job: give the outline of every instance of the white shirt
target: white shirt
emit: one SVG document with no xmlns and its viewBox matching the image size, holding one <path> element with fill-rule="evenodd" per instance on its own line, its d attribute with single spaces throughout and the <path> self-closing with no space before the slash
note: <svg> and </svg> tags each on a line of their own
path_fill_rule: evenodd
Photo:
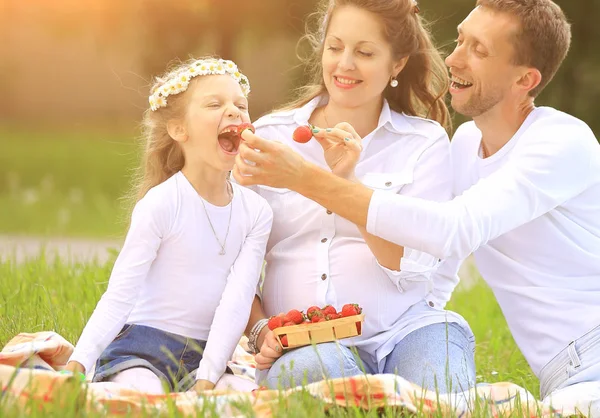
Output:
<svg viewBox="0 0 600 418">
<path fill-rule="evenodd" d="M 246 326 L 262 266 L 266 245 L 272 222 L 272 211 L 266 202 L 252 191 L 234 184 L 234 196 L 229 205 L 222 207 L 215 206 L 205 201 L 206 212 L 202 204 L 202 199 L 182 173 L 178 173 L 151 190 L 135 205 L 130 227 L 122 249 L 115 263 L 106 292 L 102 297 L 84 330 L 70 360 L 78 361 L 89 371 L 102 352 L 116 336 L 125 323 L 144 325 L 190 338 L 207 341 L 196 377 L 216 382 L 222 374 Z M 221 248 L 212 232 L 207 213 L 222 244 L 229 224 L 231 210 L 231 223 L 225 245 L 226 255 L 219 255 Z"/>
<path fill-rule="evenodd" d="M 434 203 L 377 192 L 373 195 L 369 209 L 367 231 L 386 239 L 427 251 L 442 258 L 449 256 L 465 257 L 473 251 L 481 274 L 494 291 L 516 341 L 537 376 L 544 365 L 571 342 L 600 323 L 600 147 L 593 133 L 585 123 L 571 116 L 553 109 L 542 107 L 534 110 L 511 140 L 498 152 L 489 158 L 481 159 L 479 155 L 481 133 L 472 121 L 460 127 L 452 142 L 456 198 L 450 202 Z"/>
<path fill-rule="evenodd" d="M 392 271 L 381 266 L 365 242 L 356 226 L 296 192 L 259 185 L 258 191 L 270 204 L 274 213 L 273 229 L 267 246 L 265 279 L 262 291 L 263 306 L 267 315 L 275 315 L 293 308 L 303 310 L 313 305 L 331 304 L 339 310 L 345 303 L 359 303 L 363 308 L 366 317 L 362 336 L 348 340 L 342 340 L 344 344 L 359 347 L 372 356 L 373 363 L 379 363 L 406 334 L 423 326 L 444 321 L 463 322 L 459 316 L 442 310 L 457 282 L 458 262 L 449 262 L 437 271 L 438 259 L 430 255 L 406 248 L 401 263 L 401 271 Z M 357 177 L 365 184 L 391 196 L 397 193 L 444 201 L 452 197 L 449 141 L 444 129 L 436 122 L 407 116 L 391 111 L 386 101 L 383 107 L 377 128 L 363 139 L 363 152 L 356 168 Z M 292 111 L 276 113 L 261 118 L 255 124 L 258 136 L 287 144 L 309 161 L 328 169 L 321 146 L 314 140 L 302 145 L 291 140 L 295 127 L 306 124 L 314 109 L 326 99 L 316 98 L 303 107 Z M 415 315 L 403 317 L 406 310 L 426 297 L 435 309 L 414 309 Z"/>
</svg>

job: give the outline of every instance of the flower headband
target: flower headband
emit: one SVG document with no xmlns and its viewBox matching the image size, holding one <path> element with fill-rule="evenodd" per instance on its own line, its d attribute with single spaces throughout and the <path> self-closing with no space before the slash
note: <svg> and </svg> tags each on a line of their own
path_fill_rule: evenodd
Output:
<svg viewBox="0 0 600 418">
<path fill-rule="evenodd" d="M 236 80 L 240 84 L 243 94 L 247 97 L 250 92 L 250 86 L 248 78 L 244 75 L 240 73 L 237 66 L 233 61 L 213 58 L 208 59 L 203 59 L 194 61 L 169 76 L 167 80 L 160 86 L 152 90 L 149 100 L 151 110 L 155 111 L 167 105 L 167 97 L 171 95 L 179 94 L 187 89 L 192 78 L 197 76 L 210 75 L 223 75 L 228 74 Z"/>
</svg>

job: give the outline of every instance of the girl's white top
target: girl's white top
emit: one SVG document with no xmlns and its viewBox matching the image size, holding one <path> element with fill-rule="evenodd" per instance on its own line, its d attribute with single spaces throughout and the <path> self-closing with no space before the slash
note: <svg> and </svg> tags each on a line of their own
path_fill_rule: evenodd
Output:
<svg viewBox="0 0 600 418">
<path fill-rule="evenodd" d="M 312 305 L 330 304 L 339 309 L 346 303 L 357 303 L 363 307 L 365 318 L 362 336 L 341 341 L 350 346 L 357 346 L 372 356 L 372 364 L 383 366 L 382 361 L 402 338 L 415 329 L 445 320 L 464 323 L 459 315 L 442 310 L 457 282 L 458 260 L 440 264 L 436 257 L 406 248 L 401 262 L 401 271 L 393 271 L 380 266 L 355 225 L 297 193 L 289 190 L 260 186 L 256 189 L 270 204 L 274 213 L 273 229 L 267 246 L 266 267 L 262 296 L 263 305 L 267 315 L 273 315 L 293 308 L 305 310 Z M 387 101 L 383 107 L 377 128 L 363 139 L 363 151 L 355 172 L 363 183 L 390 196 L 400 194 L 441 201 L 452 198 L 452 183 L 449 141 L 445 131 L 438 123 L 390 111 Z M 292 134 L 296 127 L 306 124 L 313 111 L 328 99 L 316 98 L 300 109 L 272 114 L 259 119 L 255 124 L 258 136 L 287 144 L 309 161 L 328 169 L 321 146 L 314 140 L 304 144 L 293 142 Z"/>
<path fill-rule="evenodd" d="M 179 172 L 151 190 L 135 205 L 130 227 L 122 249 L 115 263 L 106 292 L 102 297 L 84 330 L 70 360 L 78 361 L 89 371 L 102 352 L 117 335 L 125 323 L 145 325 L 190 338 L 208 341 L 196 377 L 216 382 L 222 374 L 246 326 L 261 271 L 266 245 L 272 222 L 272 212 L 266 201 L 252 191 L 233 183 L 233 201 L 223 208 L 204 202 L 217 235 L 222 243 L 226 233 L 231 209 L 231 223 L 226 245 L 226 255 L 219 255 L 221 248 L 212 231 L 200 197 L 183 173 Z"/>
<path fill-rule="evenodd" d="M 369 232 L 395 242 L 423 250 L 442 258 L 452 256 L 463 258 L 474 252 L 478 268 L 497 298 L 516 342 L 537 376 L 543 367 L 572 341 L 600 324 L 600 145 L 587 125 L 574 117 L 551 108 L 541 107 L 533 111 L 510 141 L 493 156 L 482 160 L 480 152 L 481 133 L 473 122 L 466 123 L 457 130 L 452 142 L 452 149 L 456 198 L 449 202 L 437 203 L 375 191 L 370 204 L 367 228 Z"/>
</svg>

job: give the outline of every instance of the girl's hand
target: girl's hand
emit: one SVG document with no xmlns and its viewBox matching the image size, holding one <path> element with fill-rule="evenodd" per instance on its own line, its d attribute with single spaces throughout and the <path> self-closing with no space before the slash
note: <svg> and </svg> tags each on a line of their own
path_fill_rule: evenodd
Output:
<svg viewBox="0 0 600 418">
<path fill-rule="evenodd" d="M 336 125 L 334 128 L 322 129 L 316 127 L 313 131 L 313 135 L 324 151 L 324 156 L 327 163 L 333 173 L 340 177 L 353 181 L 355 180 L 355 167 L 359 160 L 362 149 L 362 139 L 350 124 L 343 122 Z"/>
<path fill-rule="evenodd" d="M 74 361 L 69 361 L 63 370 L 68 371 L 74 373 L 81 373 L 85 374 L 85 369 L 83 365 L 78 362 Z"/>
<path fill-rule="evenodd" d="M 206 391 L 213 390 L 215 386 L 215 384 L 207 380 L 199 379 L 198 381 L 197 379 L 193 389 L 197 394 L 202 394 Z"/>
<path fill-rule="evenodd" d="M 264 339 L 259 353 L 255 357 L 257 365 L 257 369 L 261 370 L 265 370 L 270 368 L 277 359 L 282 356 L 283 350 L 281 346 L 278 342 L 273 331 L 269 330 Z"/>
</svg>

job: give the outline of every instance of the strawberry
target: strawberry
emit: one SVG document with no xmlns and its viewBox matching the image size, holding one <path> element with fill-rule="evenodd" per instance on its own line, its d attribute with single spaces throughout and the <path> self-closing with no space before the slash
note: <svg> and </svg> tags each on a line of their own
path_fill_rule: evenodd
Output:
<svg viewBox="0 0 600 418">
<path fill-rule="evenodd" d="M 267 325 L 270 330 L 273 330 L 282 326 L 283 326 L 283 319 L 278 316 L 274 316 L 270 317 L 268 322 Z"/>
<path fill-rule="evenodd" d="M 325 318 L 321 310 L 314 312 L 313 313 L 311 317 L 311 322 L 314 323 L 319 322 L 319 319 Z"/>
<path fill-rule="evenodd" d="M 293 140 L 300 143 L 306 143 L 311 140 L 313 136 L 311 127 L 307 125 L 303 125 L 296 128 L 293 133 Z"/>
<path fill-rule="evenodd" d="M 323 313 L 319 307 L 317 306 L 312 306 L 306 310 L 306 316 L 310 321 L 316 315 L 323 315 Z"/>
<path fill-rule="evenodd" d="M 286 315 L 287 320 L 294 323 L 295 324 L 301 324 L 304 320 L 304 315 L 299 311 L 295 309 L 291 309 Z"/>
<path fill-rule="evenodd" d="M 308 308 L 306 312 L 306 315 L 309 320 L 312 319 L 313 315 L 317 312 L 321 312 L 321 309 L 318 307 L 316 306 L 312 306 Z"/>
<path fill-rule="evenodd" d="M 357 331 L 359 335 L 361 334 L 361 330 L 362 324 L 361 322 L 356 322 L 356 325 Z"/>
<path fill-rule="evenodd" d="M 336 313 L 332 314 L 329 314 L 325 315 L 325 319 L 328 320 L 333 320 L 341 318 L 341 315 L 340 315 Z"/>
<path fill-rule="evenodd" d="M 252 133 L 255 133 L 255 129 L 253 125 L 250 123 L 244 122 L 237 126 L 237 135 L 241 137 L 242 132 L 247 129 L 251 130 Z"/>
<path fill-rule="evenodd" d="M 357 304 L 348 304 L 344 305 L 341 312 L 341 316 L 344 317 L 352 316 L 360 314 L 362 312 L 362 308 Z"/>
<path fill-rule="evenodd" d="M 296 323 L 289 321 L 287 322 L 286 322 L 282 325 L 285 327 L 289 326 L 293 326 L 297 325 Z"/>
<path fill-rule="evenodd" d="M 287 347 L 288 346 L 288 342 L 287 335 L 283 334 L 285 335 L 280 336 L 280 340 L 283 347 Z"/>
<path fill-rule="evenodd" d="M 332 306 L 330 305 L 326 305 L 322 310 L 322 311 L 324 315 L 333 314 L 337 314 L 337 313 L 336 309 Z"/>
</svg>

